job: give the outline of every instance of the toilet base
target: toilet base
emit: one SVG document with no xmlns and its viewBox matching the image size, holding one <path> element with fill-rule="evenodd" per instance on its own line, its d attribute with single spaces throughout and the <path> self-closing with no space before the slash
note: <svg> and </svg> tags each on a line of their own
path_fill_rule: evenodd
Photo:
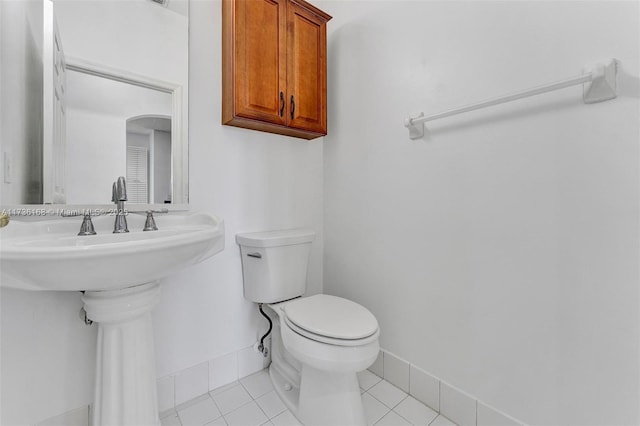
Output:
<svg viewBox="0 0 640 426">
<path fill-rule="evenodd" d="M 342 426 L 347 425 L 362 426 L 367 425 L 358 381 L 356 373 L 334 373 L 315 369 L 308 366 L 303 366 L 300 388 L 285 378 L 273 362 L 269 369 L 270 376 L 276 392 L 287 407 L 304 426 Z"/>
<path fill-rule="evenodd" d="M 298 417 L 305 426 L 320 425 L 366 425 L 366 421 L 357 376 L 354 372 L 348 373 L 338 373 L 319 370 L 307 365 L 303 365 L 298 413 Z"/>
<path fill-rule="evenodd" d="M 330 371 L 326 369 L 320 369 L 303 362 L 285 347 L 283 337 L 283 324 L 278 311 L 270 307 L 269 314 L 275 314 L 271 344 L 271 362 L 269 373 L 276 392 L 293 415 L 305 426 L 343 426 L 347 425 L 366 426 L 366 420 L 356 371 L 358 367 L 365 368 L 374 362 L 379 349 L 377 341 L 361 348 L 349 348 L 350 352 L 356 349 L 361 355 L 354 359 L 358 362 L 348 364 L 351 368 L 338 368 L 339 371 Z"/>
<path fill-rule="evenodd" d="M 273 385 L 276 392 L 287 408 L 297 417 L 297 413 L 299 397 L 299 389 L 295 383 L 286 379 L 282 373 L 273 362 L 272 362 L 269 368 L 269 374 Z"/>
</svg>

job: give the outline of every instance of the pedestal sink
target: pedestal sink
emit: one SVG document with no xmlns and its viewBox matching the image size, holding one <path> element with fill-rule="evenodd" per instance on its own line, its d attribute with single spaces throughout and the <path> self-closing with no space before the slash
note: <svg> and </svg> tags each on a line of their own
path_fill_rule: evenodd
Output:
<svg viewBox="0 0 640 426">
<path fill-rule="evenodd" d="M 130 233 L 112 234 L 113 217 L 101 216 L 93 219 L 97 235 L 76 237 L 82 218 L 71 218 L 37 221 L 14 220 L 0 232 L 0 269 L 2 286 L 25 290 L 84 291 L 82 298 L 88 318 L 98 324 L 97 363 L 95 394 L 92 412 L 94 426 L 116 425 L 125 426 L 159 425 L 158 415 L 151 311 L 158 301 L 160 294 L 160 279 L 172 273 L 213 256 L 224 249 L 224 223 L 208 213 L 166 214 L 155 219 L 159 230 L 143 232 L 145 217 L 134 215 L 128 215 Z"/>
</svg>

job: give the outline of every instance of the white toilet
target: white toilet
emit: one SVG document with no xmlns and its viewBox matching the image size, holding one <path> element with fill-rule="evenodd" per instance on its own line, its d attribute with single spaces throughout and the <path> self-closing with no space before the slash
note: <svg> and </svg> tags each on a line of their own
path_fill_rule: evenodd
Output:
<svg viewBox="0 0 640 426">
<path fill-rule="evenodd" d="M 271 346 L 272 361 L 269 372 L 276 391 L 291 411 L 305 426 L 318 425 L 365 425 L 366 422 L 356 373 L 369 367 L 376 360 L 379 350 L 379 330 L 376 318 L 363 306 L 343 298 L 327 295 L 317 295 L 305 297 L 307 267 L 311 243 L 315 235 L 314 231 L 307 229 L 290 230 L 237 234 L 236 239 L 241 248 L 245 298 L 260 304 L 268 304 L 274 323 Z"/>
</svg>

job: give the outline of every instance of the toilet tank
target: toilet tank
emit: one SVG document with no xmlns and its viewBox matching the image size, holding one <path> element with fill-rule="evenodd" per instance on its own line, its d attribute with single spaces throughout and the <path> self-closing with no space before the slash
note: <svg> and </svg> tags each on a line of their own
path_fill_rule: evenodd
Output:
<svg viewBox="0 0 640 426">
<path fill-rule="evenodd" d="M 244 287 L 244 298 L 257 303 L 273 303 L 290 299 L 305 294 L 307 269 L 311 243 L 315 236 L 315 231 L 308 229 L 293 229 L 286 230 L 236 234 L 236 242 L 240 245 L 242 263 Z"/>
</svg>

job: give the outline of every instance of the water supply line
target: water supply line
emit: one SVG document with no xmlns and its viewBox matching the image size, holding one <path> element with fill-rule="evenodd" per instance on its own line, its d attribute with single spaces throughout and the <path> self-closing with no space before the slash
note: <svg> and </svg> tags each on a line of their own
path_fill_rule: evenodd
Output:
<svg viewBox="0 0 640 426">
<path fill-rule="evenodd" d="M 265 358 L 268 356 L 268 350 L 269 349 L 264 346 L 264 341 L 267 336 L 271 333 L 272 329 L 272 321 L 270 317 L 264 312 L 262 308 L 263 304 L 259 302 L 259 310 L 262 315 L 267 319 L 269 323 L 269 327 L 268 331 L 264 334 L 260 340 L 260 342 L 257 349 Z"/>
</svg>

